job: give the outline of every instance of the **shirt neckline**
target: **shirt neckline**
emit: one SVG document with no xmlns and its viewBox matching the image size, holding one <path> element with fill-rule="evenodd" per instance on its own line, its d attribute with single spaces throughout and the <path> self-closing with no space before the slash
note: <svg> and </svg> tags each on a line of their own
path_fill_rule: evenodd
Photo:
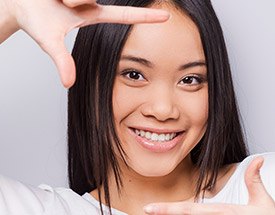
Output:
<svg viewBox="0 0 275 215">
<path fill-rule="evenodd" d="M 238 163 L 236 164 L 237 166 L 233 173 L 229 178 L 225 184 L 222 188 L 217 194 L 210 198 L 204 198 L 199 201 L 201 202 L 205 202 L 203 203 L 212 202 L 219 202 L 222 196 L 224 196 L 224 193 L 228 190 L 230 186 L 236 178 L 238 175 L 241 169 L 241 167 L 240 169 L 241 163 Z"/>
<path fill-rule="evenodd" d="M 214 196 L 210 198 L 204 198 L 200 200 L 198 202 L 205 203 L 217 201 L 223 196 L 226 191 L 227 190 L 228 190 L 230 185 L 235 179 L 239 173 L 241 169 L 242 164 L 244 161 L 241 162 L 236 164 L 237 166 L 234 172 L 230 177 L 226 183 L 220 191 Z M 98 200 L 93 197 L 90 193 L 86 192 L 82 197 L 91 203 L 98 208 L 100 208 L 100 204 Z M 112 208 L 112 210 L 115 214 L 116 215 L 129 215 L 126 213 L 121 211 L 114 208 Z M 108 207 L 104 204 L 102 202 L 102 207 L 104 212 L 108 211 Z M 245 160 L 249 157 L 248 155 L 248 157 L 243 160 Z"/>
<path fill-rule="evenodd" d="M 91 194 L 87 192 L 83 194 L 82 197 L 88 201 L 99 209 L 100 209 L 100 202 L 91 195 Z M 128 215 L 128 214 L 117 209 L 113 208 L 111 208 L 112 211 L 114 215 Z M 102 203 L 102 207 L 104 212 L 110 211 L 109 210 L 108 206 L 106 206 L 106 205 Z"/>
</svg>

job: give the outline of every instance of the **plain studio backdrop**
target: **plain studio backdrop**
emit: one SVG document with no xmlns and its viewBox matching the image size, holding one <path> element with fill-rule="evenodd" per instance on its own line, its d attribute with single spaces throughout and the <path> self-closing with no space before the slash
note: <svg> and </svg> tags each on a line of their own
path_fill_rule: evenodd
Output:
<svg viewBox="0 0 275 215">
<path fill-rule="evenodd" d="M 20 31 L 0 45 L 0 174 L 16 179 L 28 184 L 37 185 L 44 183 L 54 186 L 67 186 L 66 132 L 67 120 L 67 91 L 62 87 L 54 65 L 50 59 L 24 32 Z M 269 151 L 275 151 L 275 142 L 274 138 L 275 130 L 275 31 L 275 0 L 213 0 L 213 4 L 223 27 L 231 63 L 235 87 L 249 146 L 251 153 L 259 153 Z M 77 30 L 67 36 L 66 43 L 71 51 Z"/>
</svg>

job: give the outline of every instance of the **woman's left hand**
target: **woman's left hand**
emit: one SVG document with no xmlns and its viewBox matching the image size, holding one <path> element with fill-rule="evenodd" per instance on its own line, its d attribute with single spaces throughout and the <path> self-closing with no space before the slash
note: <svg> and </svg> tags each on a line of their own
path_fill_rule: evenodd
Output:
<svg viewBox="0 0 275 215">
<path fill-rule="evenodd" d="M 148 214 L 168 215 L 183 215 L 181 214 L 192 215 L 229 214 L 237 214 L 244 215 L 242 214 L 257 215 L 275 215 L 275 203 L 271 196 L 267 192 L 262 182 L 260 175 L 260 169 L 262 166 L 264 159 L 261 157 L 256 157 L 251 163 L 247 169 L 245 175 L 245 182 L 248 189 L 249 197 L 249 201 L 247 205 L 221 204 L 207 204 L 184 202 L 162 203 L 156 203 L 150 204 L 144 207 L 144 211 Z"/>
</svg>

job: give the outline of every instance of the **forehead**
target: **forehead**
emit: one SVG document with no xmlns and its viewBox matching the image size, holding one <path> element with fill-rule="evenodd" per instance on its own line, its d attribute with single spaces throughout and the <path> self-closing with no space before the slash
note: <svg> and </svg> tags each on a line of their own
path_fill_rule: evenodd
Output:
<svg viewBox="0 0 275 215">
<path fill-rule="evenodd" d="M 170 12 L 171 16 L 169 20 L 165 23 L 149 24 L 138 24 L 134 25 L 132 30 L 129 36 L 123 49 L 122 54 L 128 55 L 133 55 L 143 57 L 150 60 L 154 62 L 160 62 L 169 60 L 178 61 L 182 63 L 194 60 L 204 60 L 204 54 L 199 32 L 197 27 L 193 21 L 185 14 L 172 6 L 167 4 L 163 5 L 156 5 L 151 7 L 156 8 L 161 8 L 166 10 Z"/>
</svg>

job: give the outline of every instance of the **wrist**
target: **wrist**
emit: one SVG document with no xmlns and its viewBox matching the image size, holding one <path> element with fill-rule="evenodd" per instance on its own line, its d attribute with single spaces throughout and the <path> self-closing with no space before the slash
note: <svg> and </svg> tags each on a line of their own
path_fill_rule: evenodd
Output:
<svg viewBox="0 0 275 215">
<path fill-rule="evenodd" d="M 0 43 L 1 43 L 10 36 L 18 30 L 19 30 L 19 26 L 15 17 L 16 16 L 13 16 L 11 12 L 10 5 L 12 1 L 8 0 L 7 1 L 3 0 L 0 0 L 0 12 L 1 16 L 0 23 Z"/>
</svg>

